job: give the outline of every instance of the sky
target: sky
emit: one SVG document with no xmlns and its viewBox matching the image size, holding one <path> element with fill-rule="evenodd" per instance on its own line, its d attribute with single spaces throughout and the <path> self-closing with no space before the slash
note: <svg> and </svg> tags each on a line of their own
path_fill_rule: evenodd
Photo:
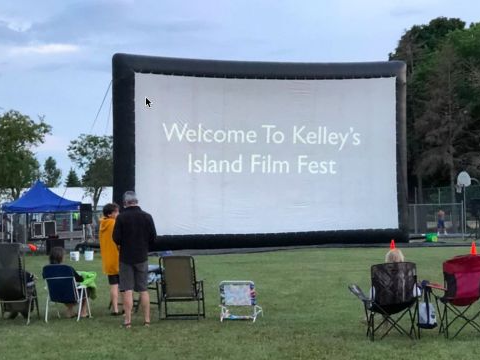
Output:
<svg viewBox="0 0 480 360">
<path fill-rule="evenodd" d="M 40 1 L 4 0 L 0 2 L 0 114 L 13 108 L 35 119 L 42 115 L 53 128 L 45 143 L 35 150 L 41 163 L 48 156 L 54 156 L 65 177 L 72 164 L 66 155 L 68 143 L 83 133 L 102 135 L 112 133 L 111 90 L 107 92 L 111 79 L 111 58 L 116 52 L 171 57 L 232 60 L 315 62 L 347 62 L 387 60 L 405 30 L 416 24 L 425 24 L 439 16 L 462 18 L 467 24 L 480 21 L 480 1 L 476 0 L 242 0 L 158 0 L 144 1 L 122 0 L 44 0 Z M 106 93 L 105 103 L 100 107 Z"/>
</svg>

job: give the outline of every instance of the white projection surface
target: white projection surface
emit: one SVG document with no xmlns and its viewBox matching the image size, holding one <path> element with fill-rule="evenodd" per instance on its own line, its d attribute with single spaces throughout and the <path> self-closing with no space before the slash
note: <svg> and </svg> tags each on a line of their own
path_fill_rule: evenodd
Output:
<svg viewBox="0 0 480 360">
<path fill-rule="evenodd" d="M 374 229 L 398 229 L 396 146 L 396 104 L 395 77 L 363 79 L 325 80 L 288 80 L 211 78 L 135 73 L 135 187 L 141 206 L 153 215 L 159 235 L 234 234 Z M 145 97 L 152 103 L 147 107 Z"/>
</svg>

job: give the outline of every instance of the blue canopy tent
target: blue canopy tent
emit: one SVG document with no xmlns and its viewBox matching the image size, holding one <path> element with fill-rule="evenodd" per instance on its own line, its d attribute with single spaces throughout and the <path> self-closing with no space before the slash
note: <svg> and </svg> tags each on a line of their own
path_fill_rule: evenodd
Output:
<svg viewBox="0 0 480 360">
<path fill-rule="evenodd" d="M 34 213 L 57 212 L 71 211 L 78 210 L 81 203 L 76 201 L 72 201 L 59 196 L 48 189 L 44 183 L 38 180 L 23 196 L 16 200 L 2 206 L 2 210 L 6 213 Z"/>
</svg>

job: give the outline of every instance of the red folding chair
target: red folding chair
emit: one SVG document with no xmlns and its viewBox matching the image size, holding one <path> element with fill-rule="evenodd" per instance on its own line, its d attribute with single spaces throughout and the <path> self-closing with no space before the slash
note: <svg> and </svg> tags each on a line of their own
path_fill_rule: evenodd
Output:
<svg viewBox="0 0 480 360">
<path fill-rule="evenodd" d="M 443 262 L 444 284 L 445 289 L 442 297 L 434 294 L 440 319 L 440 327 L 439 332 L 444 333 L 445 337 L 449 338 L 449 330 L 452 325 L 460 320 L 464 322 L 457 330 L 452 338 L 455 338 L 468 324 L 476 330 L 480 332 L 480 326 L 476 321 L 480 313 L 480 309 L 473 313 L 467 313 L 472 306 L 480 298 L 480 256 L 474 255 L 464 255 Z M 441 302 L 443 305 L 443 312 L 439 306 Z"/>
</svg>

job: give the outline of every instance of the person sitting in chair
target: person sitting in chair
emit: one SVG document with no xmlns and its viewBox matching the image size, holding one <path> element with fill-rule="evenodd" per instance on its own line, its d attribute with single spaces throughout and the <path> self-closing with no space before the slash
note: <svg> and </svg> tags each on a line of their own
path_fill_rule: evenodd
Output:
<svg viewBox="0 0 480 360">
<path fill-rule="evenodd" d="M 395 248 L 388 251 L 385 256 L 385 263 L 394 263 L 405 262 L 405 257 L 401 250 L 396 248 Z M 419 287 L 417 283 L 413 290 L 414 296 L 416 297 L 420 297 L 422 293 L 421 287 Z M 375 296 L 375 289 L 372 287 L 370 290 L 370 297 L 372 300 Z"/>
<path fill-rule="evenodd" d="M 50 250 L 49 260 L 50 264 L 62 264 L 64 260 L 65 252 L 63 248 L 59 247 L 55 247 Z M 75 318 L 76 316 L 74 309 L 75 304 L 65 304 L 67 308 L 67 317 L 71 318 Z M 86 301 L 85 297 L 82 301 L 82 308 L 81 317 L 87 317 L 87 310 Z M 79 274 L 72 267 L 76 283 L 80 283 L 84 281 L 84 278 Z M 70 265 L 65 265 L 68 266 Z"/>
</svg>

